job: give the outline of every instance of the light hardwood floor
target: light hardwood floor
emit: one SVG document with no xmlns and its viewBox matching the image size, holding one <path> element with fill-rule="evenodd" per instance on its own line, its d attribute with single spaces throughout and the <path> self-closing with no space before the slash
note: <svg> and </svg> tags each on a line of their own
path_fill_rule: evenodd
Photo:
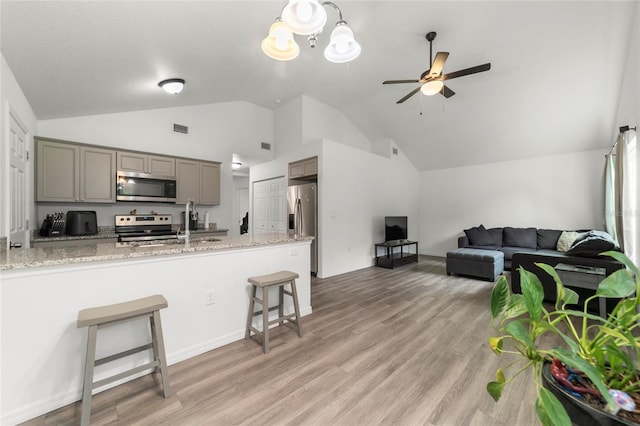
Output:
<svg viewBox="0 0 640 426">
<path fill-rule="evenodd" d="M 259 344 L 252 340 L 236 342 L 169 367 L 169 373 L 174 395 L 167 399 L 162 398 L 157 378 L 148 375 L 93 396 L 92 424 L 131 425 L 229 425 L 233 424 L 268 425 L 537 425 L 533 403 L 535 391 L 528 377 L 518 378 L 500 402 L 495 403 L 485 391 L 486 382 L 492 380 L 500 359 L 491 352 L 487 342 L 492 333 L 489 324 L 489 299 L 493 282 L 447 276 L 443 259 L 421 256 L 419 263 L 390 270 L 372 267 L 327 279 L 312 279 L 312 315 L 303 318 L 304 336 L 301 340 L 289 327 L 277 327 L 272 334 L 270 354 L 264 355 Z M 76 424 L 79 420 L 79 402 L 29 421 L 27 425 Z"/>
</svg>

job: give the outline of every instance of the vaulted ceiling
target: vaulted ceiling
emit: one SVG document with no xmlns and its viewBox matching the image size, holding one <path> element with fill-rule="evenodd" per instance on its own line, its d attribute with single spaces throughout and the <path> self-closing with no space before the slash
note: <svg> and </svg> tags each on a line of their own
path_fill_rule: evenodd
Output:
<svg viewBox="0 0 640 426">
<path fill-rule="evenodd" d="M 247 101 L 270 109 L 304 94 L 342 111 L 371 141 L 391 138 L 421 171 L 610 147 L 616 126 L 615 115 L 638 1 L 531 1 L 335 1 L 362 47 L 362 55 L 350 64 L 334 64 L 324 60 L 323 51 L 329 33 L 338 18 L 333 8 L 326 8 L 329 19 L 315 49 L 308 47 L 306 37 L 296 36 L 302 52 L 293 62 L 277 62 L 262 54 L 260 44 L 285 1 L 1 1 L 0 5 L 0 48 L 39 120 L 56 118 L 231 101 Z M 457 94 L 451 98 L 417 95 L 400 105 L 394 103 L 418 84 L 382 85 L 383 80 L 418 78 L 429 66 L 429 47 L 424 35 L 431 30 L 438 33 L 433 50 L 450 52 L 444 73 L 488 62 L 493 65 L 490 71 L 446 82 Z M 179 96 L 168 96 L 157 88 L 157 81 L 173 77 L 185 78 L 187 86 Z"/>
</svg>

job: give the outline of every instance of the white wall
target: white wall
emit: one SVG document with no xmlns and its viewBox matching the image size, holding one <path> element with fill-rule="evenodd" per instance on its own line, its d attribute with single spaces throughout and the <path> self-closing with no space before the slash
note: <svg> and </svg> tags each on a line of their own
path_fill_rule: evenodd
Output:
<svg viewBox="0 0 640 426">
<path fill-rule="evenodd" d="M 289 152 L 297 150 L 302 142 L 302 97 L 298 97 L 280 106 L 275 110 L 274 125 L 274 137 L 277 142 L 274 147 L 276 157 L 279 157 Z"/>
<path fill-rule="evenodd" d="M 501 227 L 505 226 L 559 229 L 603 229 L 603 184 L 604 156 L 607 150 L 595 150 L 570 154 L 515 161 L 423 172 L 420 177 L 420 213 L 421 231 L 419 239 L 421 254 L 445 256 L 446 252 L 457 247 L 457 237 L 463 234 L 463 230 L 481 224 L 487 227 Z"/>
<path fill-rule="evenodd" d="M 9 201 L 10 194 L 9 161 L 8 155 L 9 143 L 9 108 L 13 109 L 29 132 L 29 151 L 33 154 L 33 136 L 37 131 L 37 122 L 36 117 L 28 101 L 16 80 L 3 55 L 0 52 L 0 170 L 0 237 L 8 237 L 10 228 Z M 31 154 L 30 169 L 28 175 L 28 187 L 32 194 L 33 158 Z M 35 223 L 34 209 L 30 209 L 30 223 Z"/>
<path fill-rule="evenodd" d="M 273 138 L 274 112 L 246 102 L 225 103 L 78 117 L 42 121 L 38 123 L 39 135 L 49 137 L 85 143 L 221 162 L 221 205 L 216 207 L 199 207 L 200 217 L 209 210 L 211 222 L 216 222 L 219 228 L 231 228 L 236 226 L 233 216 L 233 186 L 231 164 L 233 153 L 271 160 L 274 152 L 261 149 L 260 142 L 271 142 Z M 126 213 L 135 207 L 146 213 L 152 209 L 162 213 L 173 213 L 175 221 L 182 207 L 165 204 L 156 204 L 78 205 L 58 205 L 39 203 L 39 221 L 50 211 L 87 209 L 98 211 L 99 225 L 113 225 L 113 215 Z M 189 135 L 172 132 L 173 122 L 189 126 Z"/>
<path fill-rule="evenodd" d="M 371 143 L 363 134 L 342 112 L 307 96 L 302 96 L 302 143 L 307 143 L 317 141 L 324 138 L 365 151 L 371 151 Z"/>
<path fill-rule="evenodd" d="M 322 268 L 322 277 L 327 277 L 371 266 L 374 262 L 374 243 L 384 241 L 384 216 L 408 216 L 409 239 L 417 240 L 420 235 L 421 223 L 419 213 L 419 173 L 402 153 L 388 158 L 362 151 L 340 143 L 324 140 L 322 147 L 322 178 L 318 184 L 321 200 L 319 215 L 320 232 L 323 243 L 321 248 Z"/>
</svg>

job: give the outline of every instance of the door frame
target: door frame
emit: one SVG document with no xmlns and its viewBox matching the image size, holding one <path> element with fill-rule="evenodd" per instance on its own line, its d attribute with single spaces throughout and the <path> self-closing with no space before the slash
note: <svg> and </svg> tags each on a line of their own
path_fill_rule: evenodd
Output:
<svg viewBox="0 0 640 426">
<path fill-rule="evenodd" d="M 4 156 L 6 159 L 3 163 L 3 179 L 6 183 L 3 190 L 4 194 L 2 202 L 2 211 L 5 218 L 3 225 L 4 233 L 6 236 L 6 245 L 5 249 L 9 251 L 9 246 L 11 239 L 11 214 L 12 210 L 11 199 L 11 179 L 10 172 L 11 168 L 10 151 L 11 125 L 12 118 L 24 133 L 27 159 L 26 158 L 25 185 L 26 193 L 24 197 L 24 206 L 26 234 L 24 237 L 24 243 L 23 248 L 28 248 L 30 243 L 30 235 L 29 237 L 31 217 L 32 184 L 33 169 L 32 164 L 32 133 L 28 127 L 24 123 L 17 111 L 12 106 L 8 99 L 6 102 L 6 113 L 4 118 L 5 124 L 5 129 L 3 136 L 4 142 L 2 147 Z"/>
</svg>

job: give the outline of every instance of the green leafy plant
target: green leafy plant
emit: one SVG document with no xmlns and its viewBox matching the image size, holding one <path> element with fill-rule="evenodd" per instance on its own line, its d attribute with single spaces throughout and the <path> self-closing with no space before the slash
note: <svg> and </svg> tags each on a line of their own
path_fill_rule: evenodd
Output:
<svg viewBox="0 0 640 426">
<path fill-rule="evenodd" d="M 522 372 L 532 369 L 537 395 L 535 405 L 537 416 L 543 425 L 572 426 L 568 414 L 558 399 L 542 385 L 541 373 L 543 364 L 555 358 L 571 368 L 583 372 L 600 392 L 610 407 L 614 406 L 607 389 L 618 389 L 628 393 L 640 390 L 640 382 L 637 371 L 640 354 L 640 341 L 635 335 L 640 327 L 639 300 L 640 288 L 640 275 L 637 268 L 623 253 L 611 251 L 602 254 L 612 257 L 624 264 L 628 268 L 616 271 L 601 282 L 594 296 L 586 298 L 583 311 L 570 309 L 566 306 L 578 303 L 578 294 L 569 288 L 565 288 L 553 267 L 545 264 L 535 264 L 555 279 L 557 291 L 557 298 L 553 309 L 547 309 L 543 303 L 544 291 L 539 279 L 531 272 L 520 269 L 522 294 L 512 294 L 507 281 L 503 275 L 496 283 L 491 294 L 491 325 L 499 335 L 489 340 L 491 348 L 496 355 L 514 354 L 519 356 L 506 367 L 497 369 L 495 380 L 487 383 L 487 392 L 497 401 L 501 396 L 506 385 Z M 597 297 L 621 299 L 606 319 L 587 312 L 588 302 Z M 549 334 L 557 335 L 565 345 L 548 349 L 540 344 L 541 337 Z M 516 371 L 508 377 L 504 374 L 505 370 Z"/>
</svg>

